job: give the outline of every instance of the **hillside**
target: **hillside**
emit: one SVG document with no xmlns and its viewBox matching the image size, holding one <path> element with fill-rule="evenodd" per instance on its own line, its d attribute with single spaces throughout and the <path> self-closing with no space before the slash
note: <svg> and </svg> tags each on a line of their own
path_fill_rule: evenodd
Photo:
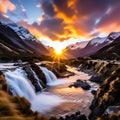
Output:
<svg viewBox="0 0 120 120">
<path fill-rule="evenodd" d="M 0 40 L 0 59 L 7 60 L 24 59 L 26 58 L 27 59 L 35 57 L 43 57 L 41 56 L 46 55 L 48 54 L 48 50 L 46 49 L 44 45 L 42 45 L 40 41 L 36 40 L 36 38 L 26 29 L 22 27 L 17 26 L 16 24 L 12 25 L 12 26 L 11 28 L 11 24 L 6 24 L 0 23 L 0 37 L 1 35 Z"/>
</svg>

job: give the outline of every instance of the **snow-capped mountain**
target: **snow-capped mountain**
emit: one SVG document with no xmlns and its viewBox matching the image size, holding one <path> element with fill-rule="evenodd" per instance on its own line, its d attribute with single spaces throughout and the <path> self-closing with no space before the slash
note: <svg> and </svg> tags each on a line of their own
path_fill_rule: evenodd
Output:
<svg viewBox="0 0 120 120">
<path fill-rule="evenodd" d="M 12 55 L 14 58 L 27 57 L 40 57 L 44 55 L 47 55 L 48 54 L 48 50 L 46 48 L 42 43 L 41 45 L 41 42 L 37 40 L 36 39 L 28 30 L 22 27 L 20 27 L 15 24 L 8 24 L 0 23 L 0 44 L 2 44 L 2 48 L 0 45 L 0 56 L 1 54 L 0 58 L 4 58 L 5 57 L 10 58 Z M 12 54 L 6 54 L 8 53 L 8 52 Z M 12 49 L 12 53 L 11 52 Z M 7 52 L 4 52 L 5 51 Z"/>
<path fill-rule="evenodd" d="M 106 37 L 104 38 L 96 37 L 98 38 L 93 38 L 93 39 L 89 41 L 89 44 L 96 46 L 98 46 L 98 45 L 103 43 L 104 41 L 105 43 Z"/>
<path fill-rule="evenodd" d="M 105 46 L 101 49 L 91 56 L 92 58 L 103 59 L 110 59 L 108 60 L 113 59 L 111 60 L 116 59 L 120 59 L 120 32 L 114 32 L 112 33 L 107 37 L 106 42 L 107 40 L 109 44 Z"/>
<path fill-rule="evenodd" d="M 113 32 L 109 34 L 108 37 L 103 38 L 97 37 L 98 38 L 93 38 L 93 39 L 89 41 L 85 47 L 81 49 L 66 49 L 65 56 L 65 58 L 75 58 L 82 57 L 86 57 L 90 56 L 94 54 L 98 51 L 104 47 L 109 45 L 115 41 L 119 36 L 120 38 L 120 32 Z M 78 46 L 77 48 L 79 48 Z"/>
<path fill-rule="evenodd" d="M 31 35 L 31 33 L 25 28 L 21 26 L 16 25 L 18 24 L 12 23 L 8 23 L 10 24 L 5 24 L 12 29 L 17 33 L 20 38 L 24 40 L 25 39 L 35 41 L 39 41 L 37 40 L 36 40 L 35 36 Z"/>
<path fill-rule="evenodd" d="M 68 46 L 69 49 L 74 49 L 72 50 L 77 49 L 83 49 L 88 43 L 88 41 L 81 41 L 83 42 L 78 42 L 74 44 Z"/>
</svg>

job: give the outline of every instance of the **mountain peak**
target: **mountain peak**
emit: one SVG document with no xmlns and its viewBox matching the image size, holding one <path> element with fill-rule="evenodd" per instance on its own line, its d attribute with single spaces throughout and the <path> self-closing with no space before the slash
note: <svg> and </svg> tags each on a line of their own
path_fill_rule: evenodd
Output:
<svg viewBox="0 0 120 120">
<path fill-rule="evenodd" d="M 16 25 L 18 24 L 12 23 L 10 23 L 5 25 L 9 27 L 12 29 L 18 34 L 20 38 L 24 40 L 24 39 L 29 40 L 36 41 L 37 43 L 37 38 L 36 40 L 35 36 L 34 36 L 28 31 L 29 30 L 21 26 Z"/>
<path fill-rule="evenodd" d="M 108 39 L 113 40 L 118 38 L 119 36 L 120 38 L 120 32 L 112 32 L 108 35 Z"/>
</svg>

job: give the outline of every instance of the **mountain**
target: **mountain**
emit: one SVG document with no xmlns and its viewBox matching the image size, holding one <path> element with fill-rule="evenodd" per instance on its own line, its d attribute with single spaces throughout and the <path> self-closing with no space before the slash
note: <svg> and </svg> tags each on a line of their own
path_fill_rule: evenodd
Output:
<svg viewBox="0 0 120 120">
<path fill-rule="evenodd" d="M 116 38 L 117 39 L 120 35 L 120 33 L 118 32 L 114 33 L 116 32 L 111 33 L 108 37 L 103 38 L 99 38 L 101 37 L 94 38 L 88 42 L 86 46 L 82 48 L 81 47 L 81 44 L 80 44 L 79 43 L 77 47 L 72 47 L 75 49 L 71 49 L 70 47 L 66 48 L 64 55 L 65 54 L 64 56 L 67 58 L 72 58 L 87 57 L 93 55 L 106 46 L 107 46 L 114 42 Z M 80 47 L 78 47 L 79 45 L 80 45 Z"/>
<path fill-rule="evenodd" d="M 83 42 L 78 42 L 74 44 L 67 46 L 67 48 L 73 50 L 77 49 L 81 49 L 85 47 L 88 43 L 88 41 L 81 41 Z"/>
<path fill-rule="evenodd" d="M 47 55 L 48 53 L 48 51 L 42 43 L 41 45 L 41 42 L 36 39 L 28 30 L 23 27 L 17 26 L 16 24 L 12 23 L 13 24 L 8 24 L 0 23 L 0 37 L 1 35 L 0 40 L 0 59 L 13 59 L 24 58 L 41 57 L 43 55 Z"/>
<path fill-rule="evenodd" d="M 116 59 L 120 59 L 120 32 L 114 32 L 110 34 L 107 39 L 108 41 L 108 39 L 112 41 L 110 44 L 104 47 L 98 51 L 98 52 L 91 56 L 92 58 L 99 59 L 109 59 L 107 60 L 113 59 L 111 60 Z"/>
</svg>

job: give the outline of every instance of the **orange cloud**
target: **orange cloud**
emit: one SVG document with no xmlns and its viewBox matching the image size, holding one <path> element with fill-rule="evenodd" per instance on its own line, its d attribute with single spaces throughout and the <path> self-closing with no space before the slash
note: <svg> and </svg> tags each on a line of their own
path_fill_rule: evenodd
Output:
<svg viewBox="0 0 120 120">
<path fill-rule="evenodd" d="M 42 16 L 39 19 L 39 23 L 34 23 L 30 25 L 27 23 L 22 23 L 20 24 L 28 28 L 31 32 L 33 34 L 38 37 L 39 35 L 39 38 L 45 36 L 50 38 L 53 40 L 58 40 L 62 41 L 66 40 L 70 38 L 76 38 L 80 37 L 84 38 L 89 39 L 98 35 L 103 32 L 108 34 L 113 31 L 119 31 L 120 23 L 119 25 L 120 16 L 118 13 L 118 11 L 120 7 L 119 0 L 102 0 L 98 1 L 94 0 L 47 0 L 40 0 L 40 2 L 35 6 L 43 10 Z"/>
<path fill-rule="evenodd" d="M 18 25 L 23 26 L 29 30 L 32 35 L 33 35 L 39 40 L 41 36 L 43 36 L 39 30 L 35 27 L 32 25 L 28 24 L 26 20 L 24 20 L 20 21 L 18 24 L 17 22 Z"/>
<path fill-rule="evenodd" d="M 10 0 L 0 0 L 0 12 L 5 13 L 7 13 L 8 10 L 13 11 L 17 8 L 16 7 Z"/>
</svg>

